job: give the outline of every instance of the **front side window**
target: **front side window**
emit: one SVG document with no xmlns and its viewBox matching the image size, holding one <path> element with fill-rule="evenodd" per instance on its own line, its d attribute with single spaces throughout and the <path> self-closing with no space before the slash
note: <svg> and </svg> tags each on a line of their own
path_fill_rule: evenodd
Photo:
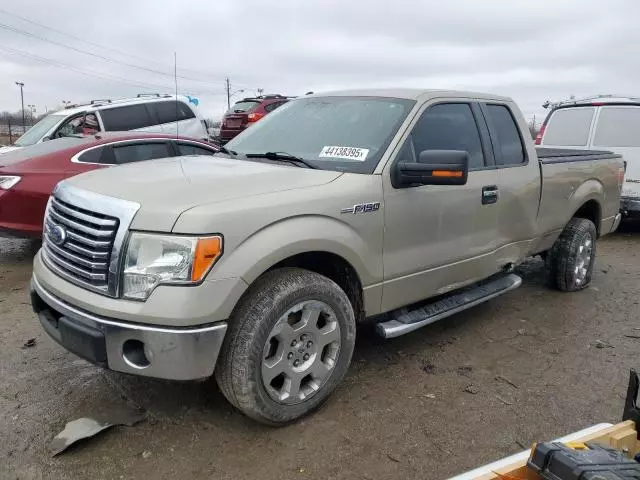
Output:
<svg viewBox="0 0 640 480">
<path fill-rule="evenodd" d="M 206 148 L 191 144 L 179 143 L 177 145 L 179 154 L 180 156 L 195 155 L 212 155 L 216 153 L 216 151 L 212 149 L 206 149 Z"/>
<path fill-rule="evenodd" d="M 481 141 L 477 125 L 473 114 L 470 105 L 465 103 L 445 103 L 432 106 L 424 112 L 413 129 L 400 154 L 401 161 L 417 161 L 421 152 L 427 150 L 459 150 L 469 152 L 469 169 L 475 169 L 484 167 L 484 158 Z"/>
<path fill-rule="evenodd" d="M 497 163 L 504 165 L 512 165 L 523 164 L 525 161 L 524 148 L 517 125 L 509 109 L 504 105 L 490 105 L 485 106 L 489 118 L 487 119 L 493 128 L 493 134 L 498 137 L 495 140 L 494 150 L 497 156 Z"/>
<path fill-rule="evenodd" d="M 603 147 L 640 147 L 640 107 L 636 106 L 632 107 L 608 107 L 606 106 L 601 108 L 593 143 L 594 146 Z"/>
<path fill-rule="evenodd" d="M 150 117 L 145 104 L 132 105 L 101 110 L 100 113 L 106 131 L 126 131 L 138 129 L 150 126 L 154 124 Z"/>
<path fill-rule="evenodd" d="M 550 146 L 586 146 L 588 141 L 592 121 L 595 111 L 595 107 L 576 107 L 572 108 L 562 108 L 555 111 L 551 116 L 545 128 L 542 144 Z"/>
<path fill-rule="evenodd" d="M 303 158 L 319 168 L 357 173 L 372 173 L 399 127 L 415 104 L 415 100 L 381 97 L 310 97 L 289 101 L 230 141 L 225 147 L 240 154 L 261 154 L 267 152 L 279 152 Z"/>
<path fill-rule="evenodd" d="M 113 153 L 117 164 L 122 164 L 134 162 L 161 158 L 170 157 L 171 153 L 168 143 L 164 142 L 158 142 L 156 143 L 140 143 L 117 146 L 113 146 Z"/>
</svg>

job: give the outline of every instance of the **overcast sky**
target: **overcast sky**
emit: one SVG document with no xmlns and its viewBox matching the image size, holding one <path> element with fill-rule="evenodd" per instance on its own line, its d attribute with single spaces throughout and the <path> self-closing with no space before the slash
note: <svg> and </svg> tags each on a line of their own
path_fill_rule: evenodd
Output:
<svg viewBox="0 0 640 480">
<path fill-rule="evenodd" d="M 139 0 L 96 2 L 19 0 L 0 4 L 0 110 L 20 110 L 20 96 L 15 81 L 25 82 L 25 104 L 36 104 L 38 113 L 58 108 L 63 100 L 78 102 L 91 99 L 130 96 L 142 92 L 173 92 L 173 56 L 177 53 L 179 92 L 198 96 L 203 113 L 216 119 L 226 110 L 225 77 L 230 77 L 233 91 L 241 89 L 252 95 L 261 87 L 267 92 L 294 95 L 350 87 L 404 86 L 408 87 L 472 89 L 515 97 L 527 117 L 544 114 L 543 101 L 604 93 L 640 94 L 640 64 L 638 60 L 640 0 L 450 0 L 443 2 L 420 0 L 397 0 L 381 2 L 373 0 L 181 0 Z"/>
</svg>

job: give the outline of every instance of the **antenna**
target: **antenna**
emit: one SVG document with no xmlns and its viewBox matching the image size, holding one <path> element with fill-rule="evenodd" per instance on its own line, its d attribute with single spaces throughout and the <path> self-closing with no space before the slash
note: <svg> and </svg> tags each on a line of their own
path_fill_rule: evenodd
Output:
<svg viewBox="0 0 640 480">
<path fill-rule="evenodd" d="M 174 50 L 174 73 L 175 95 L 175 107 L 176 129 L 176 139 L 178 139 L 179 133 L 178 109 L 178 91 L 177 68 L 177 54 Z"/>
</svg>

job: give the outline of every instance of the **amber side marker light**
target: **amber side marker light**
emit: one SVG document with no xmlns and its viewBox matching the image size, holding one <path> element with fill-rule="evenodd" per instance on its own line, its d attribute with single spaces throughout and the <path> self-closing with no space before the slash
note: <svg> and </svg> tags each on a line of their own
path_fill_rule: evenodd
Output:
<svg viewBox="0 0 640 480">
<path fill-rule="evenodd" d="M 459 178 L 463 177 L 463 172 L 461 171 L 449 171 L 439 170 L 435 170 L 433 171 L 432 172 L 432 176 L 435 177 L 448 177 Z"/>
<path fill-rule="evenodd" d="M 218 236 L 213 237 L 203 238 L 198 240 L 195 252 L 191 277 L 191 281 L 200 281 L 209 270 L 222 253 L 222 238 Z"/>
</svg>

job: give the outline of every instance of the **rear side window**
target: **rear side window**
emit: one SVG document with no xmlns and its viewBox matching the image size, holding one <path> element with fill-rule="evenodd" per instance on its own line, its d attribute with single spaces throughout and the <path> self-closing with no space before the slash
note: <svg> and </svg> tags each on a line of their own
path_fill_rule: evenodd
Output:
<svg viewBox="0 0 640 480">
<path fill-rule="evenodd" d="M 139 104 L 127 106 L 107 109 L 99 111 L 106 131 L 127 131 L 146 127 L 156 124 L 151 119 L 147 110 L 144 104 Z"/>
<path fill-rule="evenodd" d="M 503 165 L 515 165 L 525 163 L 524 149 L 518 128 L 514 119 L 508 107 L 501 105 L 487 105 L 486 110 L 489 118 L 488 119 L 493 128 L 493 132 L 497 137 L 497 162 Z M 493 148 L 496 149 L 496 144 Z"/>
<path fill-rule="evenodd" d="M 150 108 L 155 109 L 156 115 L 160 124 L 175 122 L 176 120 L 180 121 L 190 119 L 195 117 L 195 115 L 191 109 L 185 103 L 178 101 L 167 101 L 163 102 L 158 102 L 149 104 Z"/>
<path fill-rule="evenodd" d="M 179 155 L 183 156 L 190 155 L 214 155 L 217 151 L 207 149 L 202 147 L 191 144 L 178 143 L 177 145 L 178 149 Z"/>
<path fill-rule="evenodd" d="M 168 143 L 164 142 L 159 142 L 157 143 L 141 143 L 118 146 L 114 146 L 113 153 L 117 164 L 121 164 L 167 157 L 171 156 Z"/>
<path fill-rule="evenodd" d="M 602 107 L 598 118 L 596 131 L 593 142 L 594 146 L 609 147 L 640 147 L 640 107 Z"/>
<path fill-rule="evenodd" d="M 484 157 L 478 128 L 469 104 L 461 103 L 453 103 L 449 104 L 438 104 L 425 111 L 411 133 L 411 138 L 415 152 L 416 160 L 423 150 L 457 150 L 468 151 L 470 158 L 469 168 L 482 168 L 484 164 Z"/>
<path fill-rule="evenodd" d="M 595 109 L 594 107 L 579 107 L 577 108 L 565 108 L 556 110 L 552 115 L 545 129 L 542 143 L 545 145 L 560 146 L 586 146 Z"/>
<path fill-rule="evenodd" d="M 108 147 L 99 147 L 97 148 L 93 148 L 81 154 L 77 159 L 77 161 L 82 163 L 105 164 L 109 164 L 111 160 L 109 158 L 110 156 L 106 154 Z"/>
<path fill-rule="evenodd" d="M 255 101 L 240 101 L 233 105 L 227 113 L 245 113 L 249 112 L 259 106 L 261 102 Z"/>
</svg>

